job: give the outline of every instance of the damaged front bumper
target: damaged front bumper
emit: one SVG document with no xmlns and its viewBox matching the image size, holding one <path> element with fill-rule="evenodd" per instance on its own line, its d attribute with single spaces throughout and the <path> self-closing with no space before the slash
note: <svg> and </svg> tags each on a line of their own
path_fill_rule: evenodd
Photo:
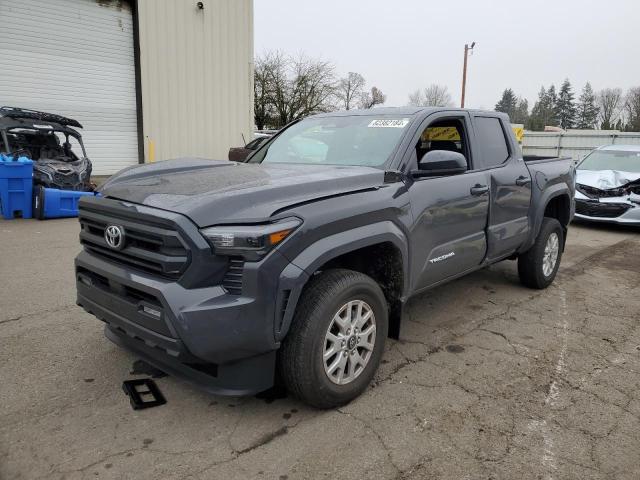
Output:
<svg viewBox="0 0 640 480">
<path fill-rule="evenodd" d="M 640 195 L 633 193 L 617 197 L 590 198 L 577 190 L 575 196 L 576 209 L 575 216 L 576 218 L 590 221 L 631 225 L 640 225 Z"/>
</svg>

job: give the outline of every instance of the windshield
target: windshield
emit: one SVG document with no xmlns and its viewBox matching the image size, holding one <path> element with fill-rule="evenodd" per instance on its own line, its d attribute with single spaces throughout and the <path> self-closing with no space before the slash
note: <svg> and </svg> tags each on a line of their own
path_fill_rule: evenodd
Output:
<svg viewBox="0 0 640 480">
<path fill-rule="evenodd" d="M 330 117 L 310 118 L 293 125 L 260 150 L 251 158 L 250 163 L 288 163 L 382 167 L 396 147 L 410 122 L 410 117 L 380 115 L 362 116 Z"/>
<path fill-rule="evenodd" d="M 631 151 L 596 150 L 589 154 L 578 167 L 578 170 L 588 170 L 592 171 L 611 170 L 630 172 L 636 172 L 640 173 L 640 151 L 635 152 Z"/>
</svg>

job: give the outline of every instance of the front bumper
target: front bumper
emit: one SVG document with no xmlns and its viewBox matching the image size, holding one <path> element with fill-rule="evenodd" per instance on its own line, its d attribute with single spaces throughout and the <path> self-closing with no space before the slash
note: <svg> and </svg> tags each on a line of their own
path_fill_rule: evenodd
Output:
<svg viewBox="0 0 640 480">
<path fill-rule="evenodd" d="M 617 198 L 594 200 L 589 200 L 580 198 L 576 198 L 576 209 L 575 218 L 589 221 L 607 223 L 613 223 L 625 225 L 640 225 L 640 205 L 622 198 Z"/>
<path fill-rule="evenodd" d="M 162 370 L 190 381 L 212 393 L 226 395 L 248 395 L 268 389 L 273 385 L 275 365 L 275 352 L 279 345 L 274 334 L 275 308 L 279 294 L 279 276 L 286 267 L 289 273 L 293 267 L 280 253 L 274 252 L 261 262 L 246 265 L 243 295 L 231 295 L 221 286 L 210 286 L 202 288 L 185 288 L 175 281 L 162 279 L 102 259 L 83 250 L 76 259 L 77 304 L 106 323 L 105 332 L 107 337 Z"/>
</svg>

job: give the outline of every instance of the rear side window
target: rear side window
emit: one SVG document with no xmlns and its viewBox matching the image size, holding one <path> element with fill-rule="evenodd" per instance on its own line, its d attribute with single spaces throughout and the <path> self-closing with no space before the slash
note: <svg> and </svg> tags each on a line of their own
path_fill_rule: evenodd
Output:
<svg viewBox="0 0 640 480">
<path fill-rule="evenodd" d="M 509 152 L 505 136 L 499 119 L 488 117 L 475 117 L 475 124 L 479 149 L 480 151 L 479 159 L 481 163 L 478 167 L 483 168 L 491 167 L 500 165 L 506 161 L 509 156 Z"/>
</svg>

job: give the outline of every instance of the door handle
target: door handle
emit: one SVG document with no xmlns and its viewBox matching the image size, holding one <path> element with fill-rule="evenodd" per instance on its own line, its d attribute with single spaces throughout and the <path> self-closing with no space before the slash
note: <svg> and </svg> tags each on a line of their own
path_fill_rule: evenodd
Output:
<svg viewBox="0 0 640 480">
<path fill-rule="evenodd" d="M 531 184 L 531 179 L 530 177 L 520 176 L 515 181 L 516 185 L 519 186 L 524 186 L 529 184 L 530 182 Z"/>
<path fill-rule="evenodd" d="M 476 184 L 475 186 L 470 188 L 470 193 L 475 196 L 483 195 L 489 192 L 489 186 L 485 185 Z"/>
</svg>

